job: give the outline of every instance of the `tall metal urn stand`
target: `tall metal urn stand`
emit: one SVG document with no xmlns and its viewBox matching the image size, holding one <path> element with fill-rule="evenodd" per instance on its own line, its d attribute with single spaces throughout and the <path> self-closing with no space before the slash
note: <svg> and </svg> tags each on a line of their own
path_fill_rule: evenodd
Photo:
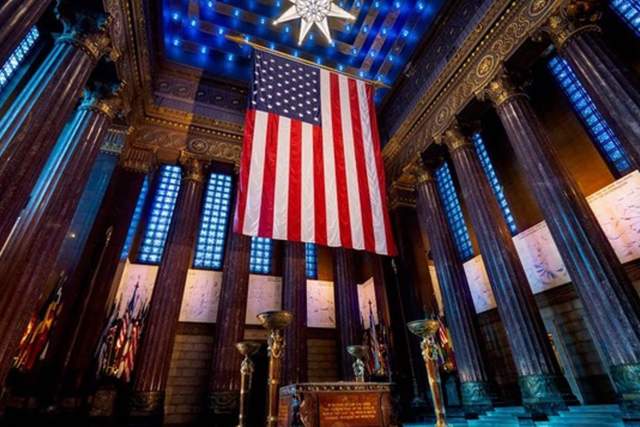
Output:
<svg viewBox="0 0 640 427">
<path fill-rule="evenodd" d="M 436 320 L 430 320 L 418 320 L 410 322 L 407 325 L 409 330 L 415 335 L 421 338 L 421 345 L 422 355 L 425 362 L 432 399 L 436 417 L 435 427 L 447 427 L 443 396 L 442 392 L 439 372 L 436 359 L 437 350 L 438 350 L 435 340 L 435 336 L 439 327 L 439 322 Z"/>
<path fill-rule="evenodd" d="M 243 341 L 236 343 L 236 348 L 244 357 L 240 367 L 241 381 L 239 412 L 238 427 L 244 427 L 248 426 L 248 400 L 252 382 L 252 378 L 254 371 L 254 364 L 251 358 L 259 349 L 261 345 L 260 343 L 252 341 Z"/>
<path fill-rule="evenodd" d="M 266 427 L 276 427 L 278 413 L 279 387 L 281 372 L 282 357 L 285 344 L 282 330 L 292 322 L 293 318 L 293 313 L 286 311 L 269 311 L 261 313 L 257 316 L 262 325 L 268 332 L 267 342 L 268 346 L 269 361 L 268 380 L 267 390 L 268 392 L 268 410 L 266 422 Z"/>
</svg>

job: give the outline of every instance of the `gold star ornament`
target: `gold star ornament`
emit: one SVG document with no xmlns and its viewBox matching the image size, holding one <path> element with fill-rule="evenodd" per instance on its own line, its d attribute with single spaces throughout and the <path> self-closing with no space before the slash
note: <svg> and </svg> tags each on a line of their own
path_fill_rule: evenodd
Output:
<svg viewBox="0 0 640 427">
<path fill-rule="evenodd" d="M 355 20 L 355 17 L 340 7 L 334 4 L 332 0 L 289 0 L 293 5 L 274 21 L 274 25 L 278 25 L 282 23 L 297 19 L 301 19 L 301 25 L 298 40 L 298 45 L 301 45 L 309 31 L 315 24 L 330 44 L 332 40 L 327 18 L 331 17 L 350 20 Z"/>
</svg>

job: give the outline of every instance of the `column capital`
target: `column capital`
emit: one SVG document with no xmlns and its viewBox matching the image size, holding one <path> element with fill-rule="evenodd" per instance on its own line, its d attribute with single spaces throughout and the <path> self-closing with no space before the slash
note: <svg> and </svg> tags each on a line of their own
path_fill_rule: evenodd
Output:
<svg viewBox="0 0 640 427">
<path fill-rule="evenodd" d="M 472 144 L 470 140 L 465 134 L 460 125 L 456 120 L 452 125 L 439 136 L 436 138 L 436 142 L 440 144 L 444 144 L 449 150 L 452 154 L 459 149 L 472 147 Z"/>
<path fill-rule="evenodd" d="M 390 209 L 394 210 L 400 207 L 415 208 L 416 204 L 414 186 L 415 184 L 412 176 L 404 175 L 393 181 L 390 187 L 389 196 L 389 205 Z"/>
<path fill-rule="evenodd" d="M 60 1 L 56 8 L 56 16 L 62 22 L 64 29 L 63 33 L 57 37 L 56 41 L 60 43 L 69 43 L 75 45 L 83 51 L 96 62 L 101 59 L 103 55 L 108 55 L 112 61 L 117 61 L 121 55 L 113 46 L 109 32 L 109 28 L 113 23 L 113 19 L 111 16 L 97 15 L 67 10 L 75 6 L 63 6 Z"/>
<path fill-rule="evenodd" d="M 525 94 L 517 85 L 513 83 L 511 76 L 504 70 L 501 70 L 497 76 L 484 87 L 478 95 L 481 100 L 487 99 L 493 103 L 495 107 L 499 107 L 505 102 L 516 96 L 524 96 Z"/>
<path fill-rule="evenodd" d="M 403 173 L 409 176 L 411 176 L 415 183 L 416 188 L 420 185 L 426 182 L 434 180 L 433 170 L 425 165 L 420 155 L 414 161 L 410 163 L 403 169 Z"/>
<path fill-rule="evenodd" d="M 146 174 L 150 173 L 157 168 L 158 165 L 157 156 L 155 152 L 148 149 L 140 148 L 128 145 L 124 147 L 120 156 L 120 166 L 125 169 L 135 173 Z"/>
<path fill-rule="evenodd" d="M 189 180 L 201 183 L 204 182 L 204 170 L 206 163 L 206 161 L 185 151 L 181 151 L 181 153 L 178 161 L 183 168 L 182 180 Z"/>
<path fill-rule="evenodd" d="M 101 86 L 96 90 L 85 90 L 82 103 L 79 109 L 85 109 L 93 111 L 99 114 L 103 114 L 112 120 L 121 112 L 124 106 L 122 98 L 122 92 L 126 84 L 122 82 L 118 85 Z"/>
<path fill-rule="evenodd" d="M 601 2 L 598 0 L 571 0 L 568 5 L 560 9 L 553 15 L 549 19 L 546 24 L 540 29 L 547 34 L 558 50 L 562 50 L 566 43 L 576 35 L 585 32 L 591 31 L 600 32 L 600 27 L 595 23 L 599 21 L 602 15 L 601 8 Z"/>
</svg>

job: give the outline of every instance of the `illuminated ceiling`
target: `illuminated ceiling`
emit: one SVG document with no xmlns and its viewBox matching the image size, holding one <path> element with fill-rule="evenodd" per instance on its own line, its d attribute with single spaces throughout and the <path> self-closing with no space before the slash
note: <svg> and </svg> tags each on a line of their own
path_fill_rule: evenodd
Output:
<svg viewBox="0 0 640 427">
<path fill-rule="evenodd" d="M 162 16 L 164 53 L 168 59 L 205 70 L 212 75 L 243 82 L 249 81 L 251 49 L 225 39 L 226 34 L 243 36 L 251 41 L 340 70 L 358 75 L 364 78 L 379 80 L 391 86 L 405 67 L 418 43 L 430 27 L 445 0 L 335 0 L 337 4 L 357 18 L 352 22 L 339 19 L 329 18 L 333 42 L 328 43 L 316 27 L 309 33 L 301 46 L 297 45 L 299 25 L 296 21 L 273 26 L 273 21 L 293 4 L 287 0 L 163 0 Z M 382 96 L 382 91 L 378 91 L 378 97 Z"/>
</svg>

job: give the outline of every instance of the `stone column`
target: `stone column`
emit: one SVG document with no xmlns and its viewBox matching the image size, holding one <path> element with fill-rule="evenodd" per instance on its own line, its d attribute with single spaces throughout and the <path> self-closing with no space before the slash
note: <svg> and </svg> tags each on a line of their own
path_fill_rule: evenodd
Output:
<svg viewBox="0 0 640 427">
<path fill-rule="evenodd" d="M 337 248 L 333 250 L 334 260 L 334 294 L 336 317 L 336 325 L 339 338 L 338 346 L 341 378 L 343 380 L 353 380 L 354 376 L 352 367 L 353 359 L 346 351 L 346 347 L 350 345 L 359 345 L 363 342 L 361 319 L 359 308 L 357 288 L 357 280 L 355 275 L 353 253 L 351 249 Z"/>
<path fill-rule="evenodd" d="M 163 256 L 159 267 L 136 361 L 132 393 L 129 404 L 131 417 L 146 422 L 156 423 L 163 418 L 165 392 L 178 321 L 188 270 L 191 265 L 203 198 L 204 182 L 203 161 L 183 152 L 179 158 L 183 169 L 182 181 L 169 231 Z"/>
<path fill-rule="evenodd" d="M 209 411 L 220 425 L 235 424 L 238 420 L 238 416 L 240 389 L 240 366 L 242 357 L 235 347 L 236 343 L 244 339 L 245 324 L 248 293 L 251 237 L 238 234 L 233 232 L 230 227 L 226 248 L 218 310 L 216 321 L 216 332 L 211 370 L 211 379 L 209 385 Z"/>
<path fill-rule="evenodd" d="M 89 33 L 80 32 L 76 27 L 68 27 L 64 34 L 58 38 L 51 52 L 23 90 L 0 120 L 0 212 L 0 242 L 4 242 L 29 198 L 31 192 L 56 142 L 61 131 L 68 120 L 94 67 L 98 61 L 109 49 L 109 40 L 106 26 L 102 25 L 96 31 Z"/>
<path fill-rule="evenodd" d="M 634 410 L 640 416 L 640 300 L 608 240 L 588 204 L 578 185 L 561 163 L 549 138 L 532 108 L 526 95 L 516 90 L 506 75 L 502 74 L 487 87 L 487 93 L 493 102 L 530 187 L 539 206 L 585 309 L 587 323 L 596 344 L 602 349 L 603 363 L 608 367 L 616 389 L 627 409 Z"/>
<path fill-rule="evenodd" d="M 285 344 L 283 385 L 306 382 L 308 377 L 307 344 L 307 295 L 305 244 L 298 242 L 284 242 L 284 249 L 283 287 L 282 292 L 283 309 L 293 312 L 294 317 L 292 323 L 284 330 Z"/>
<path fill-rule="evenodd" d="M 533 413 L 551 414 L 565 407 L 562 394 L 567 388 L 556 361 L 534 298 L 510 234 L 495 197 L 485 175 L 476 152 L 470 140 L 455 125 L 445 132 L 442 139 L 449 149 L 460 184 L 461 190 L 470 215 L 491 284 L 500 317 L 505 327 L 519 377 L 519 382 L 524 406 Z"/>
<path fill-rule="evenodd" d="M 479 414 L 491 409 L 492 404 L 489 392 L 489 381 L 482 354 L 481 337 L 471 294 L 462 263 L 455 248 L 455 243 L 445 215 L 432 171 L 423 168 L 421 160 L 417 160 L 414 171 L 416 175 L 417 208 L 424 234 L 428 236 L 442 296 L 447 323 L 450 327 L 454 348 L 458 373 L 461 384 L 462 399 L 466 414 Z"/>
<path fill-rule="evenodd" d="M 83 261 L 70 277 L 68 285 L 78 288 L 79 296 L 74 307 L 65 307 L 70 313 L 67 323 L 63 323 L 63 317 L 59 319 L 58 324 L 64 335 L 59 345 L 56 363 L 52 370 L 55 374 L 58 390 L 62 392 L 64 397 L 76 398 L 95 378 L 95 372 L 91 368 L 94 354 L 106 319 L 114 301 L 117 284 L 113 283 L 123 247 L 145 177 L 155 170 L 157 162 L 155 154 L 149 151 L 125 146 L 111 179 L 101 206 L 81 257 Z"/>
<path fill-rule="evenodd" d="M 392 184 L 390 195 L 391 219 L 399 255 L 390 261 L 391 270 L 386 276 L 391 278 L 388 290 L 391 315 L 391 328 L 394 338 L 396 363 L 394 373 L 400 388 L 402 409 L 407 414 L 427 411 L 432 405 L 429 396 L 427 376 L 419 344 L 411 335 L 406 325 L 410 321 L 426 318 L 425 308 L 430 306 L 426 296 L 420 289 L 425 287 L 420 283 L 413 248 L 413 240 L 415 236 L 415 230 L 412 226 L 411 218 L 415 216 L 415 193 L 412 183 L 399 179 Z"/>
<path fill-rule="evenodd" d="M 640 169 L 640 86 L 637 79 L 614 56 L 605 44 L 600 35 L 600 28 L 593 24 L 597 15 L 593 1 L 581 1 L 579 5 L 573 0 L 567 9 L 551 17 L 545 29 L 553 41 L 560 55 L 568 61 L 600 112 L 615 132 L 626 152 L 633 168 Z"/>
<path fill-rule="evenodd" d="M 0 64 L 4 64 L 11 54 L 20 43 L 42 15 L 52 1 L 50 0 L 5 0 L 0 6 Z"/>
<path fill-rule="evenodd" d="M 113 119 L 119 102 L 118 98 L 100 99 L 88 93 L 84 102 L 78 109 L 64 140 L 60 141 L 59 148 L 50 161 L 49 166 L 42 176 L 14 231 L 6 242 L 4 250 L 0 256 L 0 277 L 12 278 L 0 288 L 0 312 L 4 314 L 0 319 L 0 383 L 4 383 L 20 338 L 48 278 L 78 203 L 103 139 Z"/>
<path fill-rule="evenodd" d="M 376 301 L 377 312 L 378 320 L 388 328 L 390 327 L 391 319 L 389 304 L 387 293 L 384 267 L 383 264 L 383 258 L 381 255 L 370 253 L 366 253 L 365 259 L 370 263 L 371 267 L 374 284 L 374 290 Z"/>
</svg>

